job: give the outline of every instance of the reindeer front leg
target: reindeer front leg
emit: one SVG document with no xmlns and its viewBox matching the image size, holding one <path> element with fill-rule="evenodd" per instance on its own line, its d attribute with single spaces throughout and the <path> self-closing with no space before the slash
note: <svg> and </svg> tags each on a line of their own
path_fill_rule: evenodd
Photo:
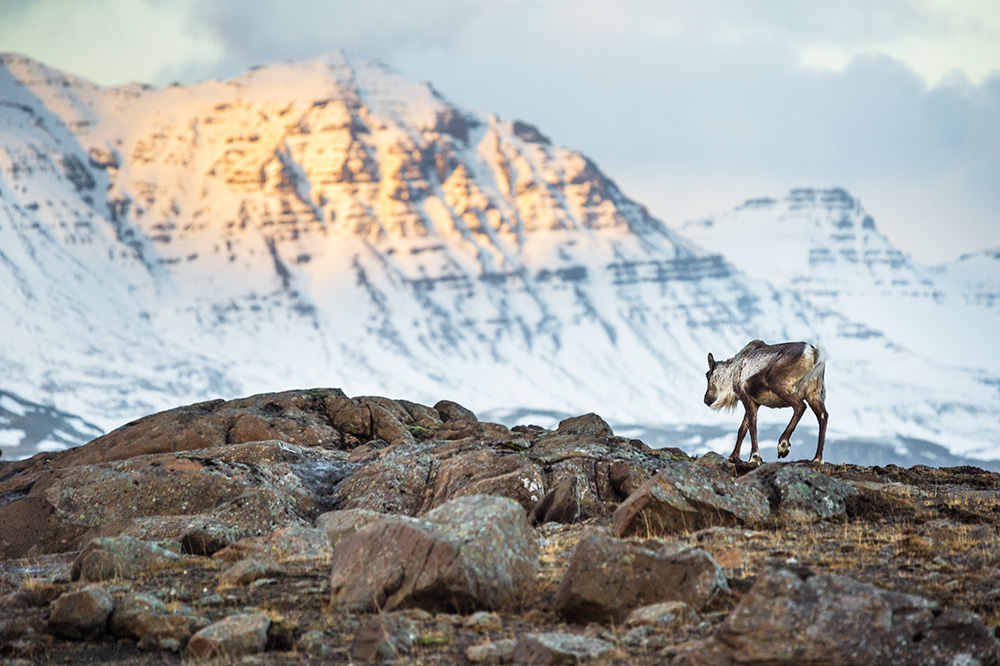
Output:
<svg viewBox="0 0 1000 666">
<path fill-rule="evenodd" d="M 736 446 L 730 460 L 734 462 L 738 461 L 741 444 L 746 433 L 749 432 L 751 440 L 751 455 L 748 462 L 759 464 L 762 462 L 758 447 L 756 420 L 758 404 L 746 395 L 741 395 L 737 394 L 745 410 L 744 419 L 739 429 Z"/>
<path fill-rule="evenodd" d="M 746 409 L 746 418 L 751 441 L 751 455 L 749 459 L 750 463 L 760 465 L 762 461 L 759 451 L 757 433 L 757 410 L 759 405 L 750 398 L 744 399 L 744 405 Z"/>
<path fill-rule="evenodd" d="M 748 416 L 749 410 L 746 409 L 743 420 L 738 430 L 736 444 L 732 453 L 729 457 L 729 462 L 740 462 L 740 454 L 742 443 L 747 432 L 749 425 Z"/>
</svg>

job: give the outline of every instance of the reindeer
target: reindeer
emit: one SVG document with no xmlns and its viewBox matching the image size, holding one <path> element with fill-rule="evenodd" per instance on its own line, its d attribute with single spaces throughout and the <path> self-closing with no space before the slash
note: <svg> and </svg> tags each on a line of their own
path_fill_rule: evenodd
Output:
<svg viewBox="0 0 1000 666">
<path fill-rule="evenodd" d="M 771 408 L 793 407 L 794 413 L 778 442 L 778 458 L 787 457 L 791 447 L 790 438 L 808 404 L 817 417 L 819 427 L 818 444 L 813 463 L 822 463 L 824 443 L 828 417 L 825 405 L 825 357 L 817 347 L 804 342 L 789 342 L 769 346 L 759 339 L 748 343 L 734 358 L 716 362 L 712 354 L 708 354 L 707 390 L 704 398 L 705 404 L 714 409 L 733 409 L 739 401 L 745 407 L 745 414 L 738 431 L 735 449 L 728 459 L 733 462 L 739 461 L 742 442 L 747 432 L 750 433 L 752 449 L 750 462 L 761 464 L 757 436 L 757 409 L 762 405 Z"/>
</svg>

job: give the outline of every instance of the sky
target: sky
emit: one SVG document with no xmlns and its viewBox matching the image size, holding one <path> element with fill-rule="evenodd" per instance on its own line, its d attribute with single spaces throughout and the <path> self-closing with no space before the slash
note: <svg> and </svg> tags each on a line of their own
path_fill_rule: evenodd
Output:
<svg viewBox="0 0 1000 666">
<path fill-rule="evenodd" d="M 17 52 L 106 86 L 136 81 L 160 85 L 234 76 L 257 64 L 308 58 L 339 49 L 390 65 L 412 79 L 430 81 L 451 103 L 533 123 L 555 143 L 586 153 L 632 198 L 672 226 L 728 210 L 748 199 L 781 196 L 796 187 L 845 187 L 857 198 L 896 245 L 926 265 L 947 261 L 965 253 L 1000 247 L 1000 3 L 996 0 L 605 0 L 41 0 L 0 0 L 0 52 Z"/>
</svg>

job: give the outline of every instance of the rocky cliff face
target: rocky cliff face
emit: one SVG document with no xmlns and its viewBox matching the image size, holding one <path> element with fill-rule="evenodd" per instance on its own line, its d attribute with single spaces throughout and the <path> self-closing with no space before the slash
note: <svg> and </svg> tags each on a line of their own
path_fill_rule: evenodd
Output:
<svg viewBox="0 0 1000 666">
<path fill-rule="evenodd" d="M 584 155 L 556 146 L 530 124 L 457 108 L 426 84 L 412 82 L 383 67 L 337 56 L 260 68 L 228 81 L 153 89 L 135 85 L 106 90 L 17 56 L 4 56 L 0 70 L 0 274 L 5 285 L 0 303 L 10 316 L 0 363 L 4 390 L 78 414 L 106 429 L 146 413 L 185 402 L 302 385 L 342 385 L 357 393 L 391 394 L 429 403 L 457 393 L 480 411 L 564 414 L 599 408 L 614 423 L 706 425 L 718 421 L 700 402 L 705 352 L 734 353 L 749 339 L 811 339 L 829 348 L 839 390 L 833 389 L 831 433 L 894 438 L 899 435 L 941 442 L 960 453 L 991 459 L 998 395 L 995 370 L 960 369 L 897 341 L 892 331 L 813 292 L 777 287 L 706 242 L 704 249 L 655 220 Z M 821 205 L 794 218 L 801 225 L 837 212 L 859 230 L 852 251 L 868 263 L 865 215 L 847 194 L 832 191 L 811 194 Z M 833 280 L 849 265 L 846 237 L 808 256 Z M 879 247 L 879 269 L 854 281 L 858 295 L 907 260 L 884 241 Z M 710 430 L 678 435 L 711 446 Z"/>
</svg>

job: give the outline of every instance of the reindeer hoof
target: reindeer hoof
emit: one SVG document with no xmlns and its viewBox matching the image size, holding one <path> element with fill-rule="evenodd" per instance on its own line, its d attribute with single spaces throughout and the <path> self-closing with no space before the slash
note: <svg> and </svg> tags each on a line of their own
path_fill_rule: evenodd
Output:
<svg viewBox="0 0 1000 666">
<path fill-rule="evenodd" d="M 781 440 L 778 444 L 778 457 L 783 458 L 787 457 L 790 451 L 791 445 L 789 440 Z"/>
<path fill-rule="evenodd" d="M 759 452 L 754 452 L 750 457 L 748 463 L 760 466 L 763 462 Z"/>
</svg>

